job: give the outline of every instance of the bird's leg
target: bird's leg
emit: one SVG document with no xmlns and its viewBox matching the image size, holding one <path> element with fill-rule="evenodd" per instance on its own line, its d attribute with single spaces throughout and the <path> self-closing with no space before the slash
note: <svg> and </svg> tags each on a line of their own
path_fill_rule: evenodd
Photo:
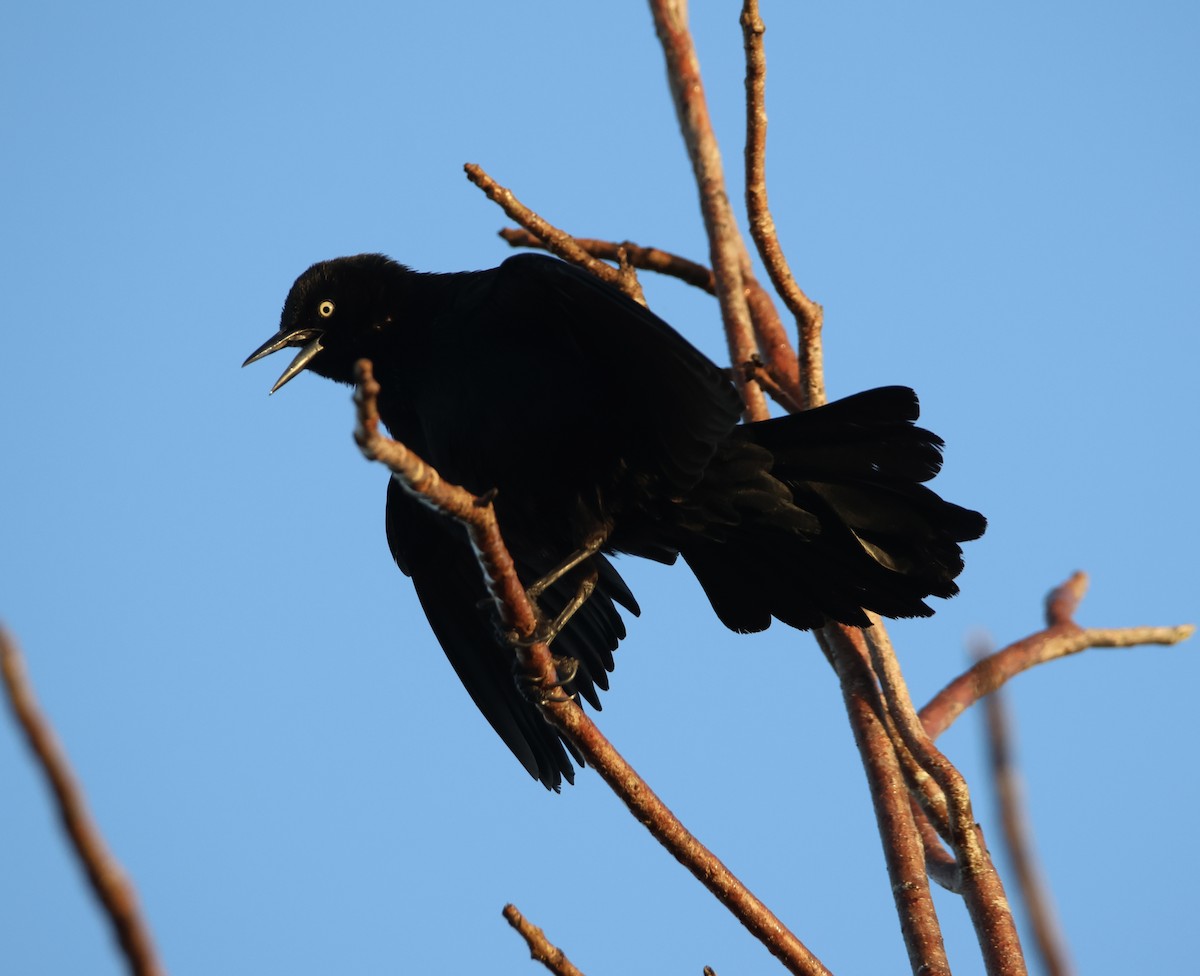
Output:
<svg viewBox="0 0 1200 976">
<path fill-rule="evenodd" d="M 607 539 L 607 532 L 598 532 L 586 539 L 583 546 L 569 556 L 565 560 L 526 589 L 526 593 L 530 600 L 536 602 L 537 598 L 548 588 L 577 566 L 584 562 L 599 551 Z M 578 609 L 577 605 L 572 612 Z"/>
<path fill-rule="evenodd" d="M 592 569 L 580 583 L 571 599 L 551 622 L 545 627 L 546 633 L 545 640 L 548 645 L 562 630 L 574 615 L 584 604 L 594 591 L 598 577 L 597 571 Z"/>
<path fill-rule="evenodd" d="M 524 590 L 540 622 L 536 634 L 530 638 L 522 639 L 514 631 L 504 631 L 503 635 L 507 642 L 526 646 L 540 639 L 549 644 L 589 597 L 595 588 L 597 575 L 594 571 L 585 578 L 572 599 L 549 625 L 545 624 L 538 600 L 545 591 L 564 576 L 600 550 L 607 538 L 607 532 L 598 532 L 586 540 L 583 546 Z M 479 608 L 489 607 L 496 609 L 495 601 L 490 596 L 478 603 Z"/>
<path fill-rule="evenodd" d="M 600 550 L 607 538 L 607 532 L 598 532 L 586 539 L 584 545 L 527 588 L 526 592 L 538 621 L 535 631 L 525 638 L 511 630 L 503 635 L 509 644 L 523 649 L 540 642 L 550 645 L 594 592 L 598 579 L 598 571 L 593 568 L 586 573 L 573 595 L 552 620 L 546 620 L 538 601 L 544 592 L 570 572 L 588 560 Z M 526 697 L 535 702 L 566 701 L 567 697 L 547 698 L 545 692 L 548 687 L 532 679 L 517 667 L 515 673 L 517 683 Z M 569 656 L 553 655 L 557 680 L 548 686 L 554 688 L 566 688 L 573 681 L 580 662 Z"/>
<path fill-rule="evenodd" d="M 594 590 L 598 579 L 597 571 L 593 569 L 583 579 L 571 599 L 560 611 L 552 621 L 543 621 L 539 609 L 538 614 L 540 622 L 534 634 L 527 638 L 521 638 L 512 632 L 508 636 L 510 643 L 520 647 L 527 647 L 536 642 L 543 642 L 549 646 L 574 615 L 586 602 Z M 579 667 L 579 660 L 567 655 L 553 655 L 556 677 L 554 683 L 542 684 L 522 671 L 516 670 L 516 682 L 526 697 L 535 702 L 567 701 L 573 696 L 567 695 L 548 697 L 545 692 L 551 688 L 567 688 L 574 679 Z"/>
<path fill-rule="evenodd" d="M 578 610 L 583 606 L 594 590 L 599 576 L 593 568 L 581 581 L 570 601 L 562 608 L 553 620 L 547 621 L 543 616 L 535 600 L 532 600 L 539 623 L 533 634 L 528 637 L 520 637 L 514 632 L 510 632 L 506 635 L 509 642 L 517 646 L 526 647 L 539 642 L 550 645 Z"/>
</svg>

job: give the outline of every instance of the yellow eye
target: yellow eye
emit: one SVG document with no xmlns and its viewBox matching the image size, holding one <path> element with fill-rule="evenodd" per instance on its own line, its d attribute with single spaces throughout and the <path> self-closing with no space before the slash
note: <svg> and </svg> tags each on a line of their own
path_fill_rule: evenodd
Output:
<svg viewBox="0 0 1200 976">
<path fill-rule="evenodd" d="M 320 302 L 318 309 L 318 314 L 323 318 L 329 318 L 333 315 L 334 309 L 334 302 L 327 300 Z"/>
</svg>

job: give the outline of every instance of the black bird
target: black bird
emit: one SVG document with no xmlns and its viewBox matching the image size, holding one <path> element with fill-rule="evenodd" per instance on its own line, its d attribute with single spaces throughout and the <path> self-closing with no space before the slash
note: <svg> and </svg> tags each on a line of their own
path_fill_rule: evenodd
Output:
<svg viewBox="0 0 1200 976">
<path fill-rule="evenodd" d="M 554 639 L 553 651 L 572 664 L 569 687 L 597 708 L 624 626 L 614 603 L 638 615 L 638 604 L 604 554 L 627 553 L 670 564 L 682 554 L 724 625 L 740 633 L 764 630 L 774 618 L 804 630 L 831 620 L 867 627 L 865 608 L 890 617 L 929 616 L 928 596 L 951 597 L 963 564 L 959 542 L 979 538 L 986 525 L 980 514 L 945 501 L 924 485 L 940 469 L 942 439 L 913 423 L 920 414 L 916 394 L 903 386 L 874 389 L 795 415 L 740 425 L 743 404 L 728 375 L 650 311 L 583 270 L 544 255 L 522 254 L 484 272 L 420 274 L 379 254 L 367 254 L 318 263 L 300 275 L 285 299 L 279 331 L 246 360 L 246 365 L 285 347 L 301 348 L 271 392 L 305 370 L 351 385 L 357 359 L 370 358 L 380 387 L 379 410 L 388 429 L 451 480 L 478 494 L 493 490 L 500 527 L 526 586 L 543 577 L 591 539 L 603 543 L 582 567 L 596 572 L 596 590 Z M 387 540 L 400 570 L 411 577 L 431 627 L 473 700 L 532 776 L 554 790 L 574 775 L 565 744 L 515 683 L 503 638 L 488 607 L 480 569 L 462 528 L 423 505 L 390 480 L 386 508 Z M 541 611 L 551 620 L 572 600 L 579 573 L 563 576 L 539 597 Z"/>
</svg>

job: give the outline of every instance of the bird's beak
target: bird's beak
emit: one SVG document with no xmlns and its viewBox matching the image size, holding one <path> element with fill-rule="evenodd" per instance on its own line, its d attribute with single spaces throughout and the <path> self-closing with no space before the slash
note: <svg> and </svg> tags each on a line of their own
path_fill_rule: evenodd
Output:
<svg viewBox="0 0 1200 976">
<path fill-rule="evenodd" d="M 269 339 L 245 360 L 243 367 L 255 362 L 286 347 L 302 346 L 299 352 L 271 389 L 270 394 L 274 393 L 304 369 L 323 348 L 321 341 L 324 332 L 311 329 L 299 329 L 291 331 L 282 330 Z"/>
</svg>

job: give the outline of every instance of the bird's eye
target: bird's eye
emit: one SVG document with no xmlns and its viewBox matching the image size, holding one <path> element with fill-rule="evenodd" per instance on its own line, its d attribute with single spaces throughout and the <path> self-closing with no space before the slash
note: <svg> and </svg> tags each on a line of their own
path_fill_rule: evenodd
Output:
<svg viewBox="0 0 1200 976">
<path fill-rule="evenodd" d="M 318 309 L 318 314 L 323 318 L 329 318 L 333 315 L 334 309 L 334 302 L 327 300 L 320 302 Z"/>
</svg>

